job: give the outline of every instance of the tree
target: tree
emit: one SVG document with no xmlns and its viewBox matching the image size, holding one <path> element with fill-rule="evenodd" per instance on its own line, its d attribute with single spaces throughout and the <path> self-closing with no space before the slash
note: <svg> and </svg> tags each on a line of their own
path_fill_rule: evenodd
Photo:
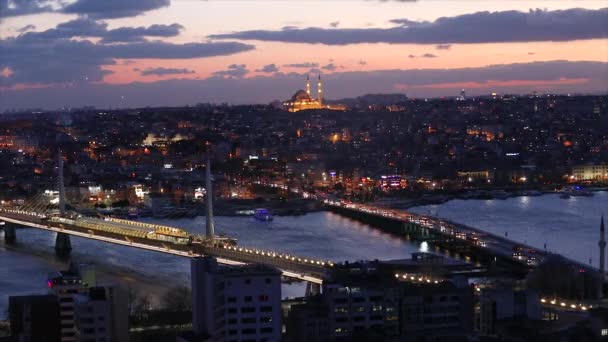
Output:
<svg viewBox="0 0 608 342">
<path fill-rule="evenodd" d="M 183 286 L 177 286 L 168 290 L 163 296 L 161 300 L 164 307 L 170 309 L 178 311 L 182 311 L 191 310 L 192 306 L 192 296 L 190 288 Z"/>
<path fill-rule="evenodd" d="M 112 203 L 111 206 L 114 207 L 128 207 L 130 203 L 129 202 L 128 200 L 124 199 L 125 200 L 120 200 Z"/>
</svg>

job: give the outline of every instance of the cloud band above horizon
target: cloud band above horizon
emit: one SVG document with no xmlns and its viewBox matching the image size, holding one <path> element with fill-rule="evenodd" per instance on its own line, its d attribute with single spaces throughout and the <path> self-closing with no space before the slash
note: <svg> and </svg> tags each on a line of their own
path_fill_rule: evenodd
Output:
<svg viewBox="0 0 608 342">
<path fill-rule="evenodd" d="M 400 26 L 388 28 L 284 28 L 280 30 L 252 30 L 210 35 L 211 39 L 233 39 L 335 45 L 360 44 L 364 43 L 425 44 L 474 43 L 552 41 L 563 41 L 604 38 L 608 37 L 608 8 L 593 10 L 576 8 L 565 10 L 547 11 L 538 9 L 527 12 L 514 11 L 492 12 L 480 12 L 452 17 L 443 17 L 431 22 L 417 22 L 405 19 L 392 20 Z"/>
</svg>

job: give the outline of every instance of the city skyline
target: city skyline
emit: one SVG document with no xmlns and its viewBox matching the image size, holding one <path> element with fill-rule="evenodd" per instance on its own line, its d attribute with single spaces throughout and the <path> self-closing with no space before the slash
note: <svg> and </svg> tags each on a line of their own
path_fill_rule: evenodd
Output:
<svg viewBox="0 0 608 342">
<path fill-rule="evenodd" d="M 287 99 L 300 87 L 306 74 L 323 74 L 327 99 L 354 97 L 370 93 L 403 93 L 413 97 L 458 96 L 462 87 L 472 96 L 491 93 L 607 93 L 608 9 L 601 1 L 580 1 L 573 4 L 561 1 L 493 2 L 390 1 L 276 2 L 221 1 L 191 2 L 162 0 L 97 2 L 84 0 L 67 2 L 2 0 L 0 4 L 0 33 L 0 110 L 19 108 L 58 108 L 64 106 L 132 107 L 194 104 L 199 102 L 262 103 Z"/>
</svg>

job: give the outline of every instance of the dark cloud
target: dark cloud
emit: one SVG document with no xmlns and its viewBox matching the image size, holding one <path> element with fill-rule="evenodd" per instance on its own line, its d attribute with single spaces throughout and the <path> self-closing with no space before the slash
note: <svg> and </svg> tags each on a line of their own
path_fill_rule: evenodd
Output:
<svg viewBox="0 0 608 342">
<path fill-rule="evenodd" d="M 338 27 L 340 23 L 339 21 L 334 21 L 336 22 L 332 22 L 331 21 L 330 26 L 334 28 Z"/>
<path fill-rule="evenodd" d="M 322 70 L 318 68 L 312 68 L 308 70 L 308 74 L 321 74 Z"/>
<path fill-rule="evenodd" d="M 16 30 L 17 32 L 22 33 L 26 32 L 27 31 L 36 29 L 36 26 L 31 24 L 29 24 L 25 26 Z"/>
<path fill-rule="evenodd" d="M 412 54 L 408 55 L 408 58 L 436 58 L 440 56 L 430 53 L 426 53 L 418 56 Z"/>
<path fill-rule="evenodd" d="M 403 18 L 399 18 L 401 19 L 393 19 L 388 22 L 402 26 L 411 26 L 423 24 L 427 24 L 430 22 L 426 21 L 423 22 L 415 21 Z"/>
<path fill-rule="evenodd" d="M 528 55 L 535 55 L 535 52 L 528 52 Z"/>
<path fill-rule="evenodd" d="M 256 72 L 269 73 L 275 73 L 279 71 L 279 68 L 274 64 L 269 64 L 264 66 L 260 69 L 255 70 Z"/>
<path fill-rule="evenodd" d="M 434 47 L 438 50 L 447 50 L 451 49 L 452 44 L 439 44 Z"/>
<path fill-rule="evenodd" d="M 329 29 L 319 28 L 309 28 L 273 31 L 269 30 L 257 30 L 211 35 L 210 38 L 291 42 L 300 43 L 318 43 L 330 45 L 339 45 L 365 43 L 407 43 L 430 44 L 506 42 L 543 41 L 565 41 L 583 39 L 604 38 L 608 37 L 608 8 L 596 10 L 578 9 L 547 11 L 543 10 L 490 12 L 480 12 L 452 17 L 443 17 L 429 23 L 418 23 L 414 25 L 389 28 Z"/>
<path fill-rule="evenodd" d="M 9 77 L 3 78 L 1 86 L 11 86 L 17 84 L 40 84 L 93 82 L 101 80 L 110 72 L 102 68 L 116 63 L 115 59 L 182 59 L 229 55 L 253 49 L 253 46 L 236 42 L 218 42 L 174 44 L 158 41 L 117 44 L 110 44 L 94 43 L 87 40 L 73 40 L 62 38 L 48 38 L 65 35 L 81 23 L 72 23 L 55 32 L 44 32 L 37 34 L 30 32 L 14 38 L 0 40 L 0 70 L 8 68 L 14 73 Z M 89 29 L 95 31 L 95 27 Z"/>
<path fill-rule="evenodd" d="M 322 66 L 321 69 L 330 71 L 334 71 L 339 68 L 337 67 L 339 66 L 334 65 L 333 63 L 329 63 L 329 64 Z"/>
<path fill-rule="evenodd" d="M 457 95 L 462 87 L 459 83 L 468 82 L 487 83 L 488 87 L 467 88 L 467 95 L 486 94 L 490 92 L 527 93 L 536 90 L 557 93 L 567 93 L 571 92 L 592 93 L 608 92 L 608 62 L 583 62 L 551 61 L 490 66 L 486 67 L 451 69 L 427 69 L 337 72 L 323 76 L 325 96 L 330 99 L 358 96 L 367 93 L 381 93 L 394 92 L 398 89 L 414 97 Z M 269 76 L 259 76 L 248 78 L 225 78 L 168 80 L 159 82 L 114 85 L 101 83 L 70 87 L 60 85 L 39 89 L 30 89 L 19 91 L 6 90 L 0 93 L 0 109 L 31 107 L 57 108 L 67 104 L 73 106 L 94 105 L 101 108 L 121 106 L 157 106 L 194 104 L 199 102 L 258 103 L 267 103 L 276 99 L 283 100 L 289 98 L 295 90 L 302 88 L 306 75 L 295 73 L 284 74 L 280 73 Z M 581 84 L 553 85 L 549 87 L 522 85 L 507 85 L 495 86 L 496 82 L 523 81 L 543 81 L 555 83 L 567 79 L 581 79 Z M 434 90 L 433 85 L 454 83 L 453 88 L 439 87 Z M 118 103 L 120 96 L 125 96 L 129 101 Z"/>
<path fill-rule="evenodd" d="M 54 4 L 55 6 L 58 2 L 54 0 L 0 0 L 0 17 L 10 17 L 27 15 L 46 12 L 50 12 L 55 10 Z"/>
<path fill-rule="evenodd" d="M 171 0 L 77 0 L 77 1 L 64 7 L 61 11 L 67 13 L 83 15 L 87 15 L 91 18 L 112 18 L 131 17 L 136 16 L 148 11 L 169 6 Z"/>
<path fill-rule="evenodd" d="M 59 24 L 54 28 L 39 32 L 26 32 L 23 37 L 30 40 L 39 39 L 52 39 L 82 37 L 89 37 L 102 38 L 101 43 L 122 42 L 141 42 L 145 41 L 145 37 L 170 37 L 177 36 L 184 27 L 176 23 L 169 25 L 161 25 L 157 24 L 146 27 L 122 27 L 110 30 L 107 29 L 107 24 L 102 22 L 83 17 L 77 19 Z"/>
<path fill-rule="evenodd" d="M 140 71 L 141 76 L 148 76 L 152 75 L 157 76 L 174 75 L 185 74 L 194 74 L 195 72 L 196 71 L 184 68 L 170 68 L 158 67 L 156 68 L 148 68 L 143 70 L 135 69 L 133 70 L 138 71 Z"/>
<path fill-rule="evenodd" d="M 31 42 L 37 40 L 51 40 L 63 38 L 82 37 L 103 37 L 107 32 L 107 24 L 103 22 L 98 22 L 84 17 L 58 24 L 55 28 L 50 29 L 40 32 L 27 32 L 18 37 L 23 41 L 27 41 Z"/>
<path fill-rule="evenodd" d="M 226 70 L 217 71 L 212 74 L 216 77 L 225 78 L 243 78 L 248 72 L 249 74 L 249 70 L 247 69 L 245 64 L 230 64 Z"/>
<path fill-rule="evenodd" d="M 366 65 L 367 63 L 367 61 L 363 60 L 361 60 L 357 63 L 361 65 Z"/>
<path fill-rule="evenodd" d="M 177 36 L 183 28 L 183 26 L 179 24 L 175 23 L 170 25 L 155 24 L 148 27 L 123 27 L 107 31 L 103 37 L 103 42 L 119 42 L 140 41 L 144 41 L 143 37 L 170 37 Z"/>
<path fill-rule="evenodd" d="M 319 63 L 305 62 L 304 63 L 300 63 L 288 64 L 284 65 L 284 67 L 299 68 L 315 68 L 319 67 Z"/>
<path fill-rule="evenodd" d="M 99 51 L 104 54 L 113 58 L 123 59 L 127 58 L 134 59 L 154 58 L 157 59 L 171 59 L 196 58 L 229 55 L 254 49 L 253 45 L 248 45 L 236 42 L 230 42 L 222 43 L 218 42 L 173 44 L 160 41 L 154 41 L 152 42 L 146 42 L 127 44 L 105 45 L 98 46 Z"/>
<path fill-rule="evenodd" d="M 10 17 L 49 12 L 54 12 L 83 15 L 93 19 L 106 18 L 119 18 L 136 16 L 148 11 L 157 9 L 169 6 L 171 0 L 77 0 L 73 2 L 68 2 L 61 0 L 0 0 L 0 17 Z"/>
</svg>

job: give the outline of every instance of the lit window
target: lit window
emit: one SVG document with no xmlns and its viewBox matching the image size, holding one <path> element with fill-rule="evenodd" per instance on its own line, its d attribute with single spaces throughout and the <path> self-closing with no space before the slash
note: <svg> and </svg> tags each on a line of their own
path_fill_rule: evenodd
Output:
<svg viewBox="0 0 608 342">
<path fill-rule="evenodd" d="M 601 336 L 608 336 L 608 329 L 602 329 L 601 332 Z"/>
</svg>

